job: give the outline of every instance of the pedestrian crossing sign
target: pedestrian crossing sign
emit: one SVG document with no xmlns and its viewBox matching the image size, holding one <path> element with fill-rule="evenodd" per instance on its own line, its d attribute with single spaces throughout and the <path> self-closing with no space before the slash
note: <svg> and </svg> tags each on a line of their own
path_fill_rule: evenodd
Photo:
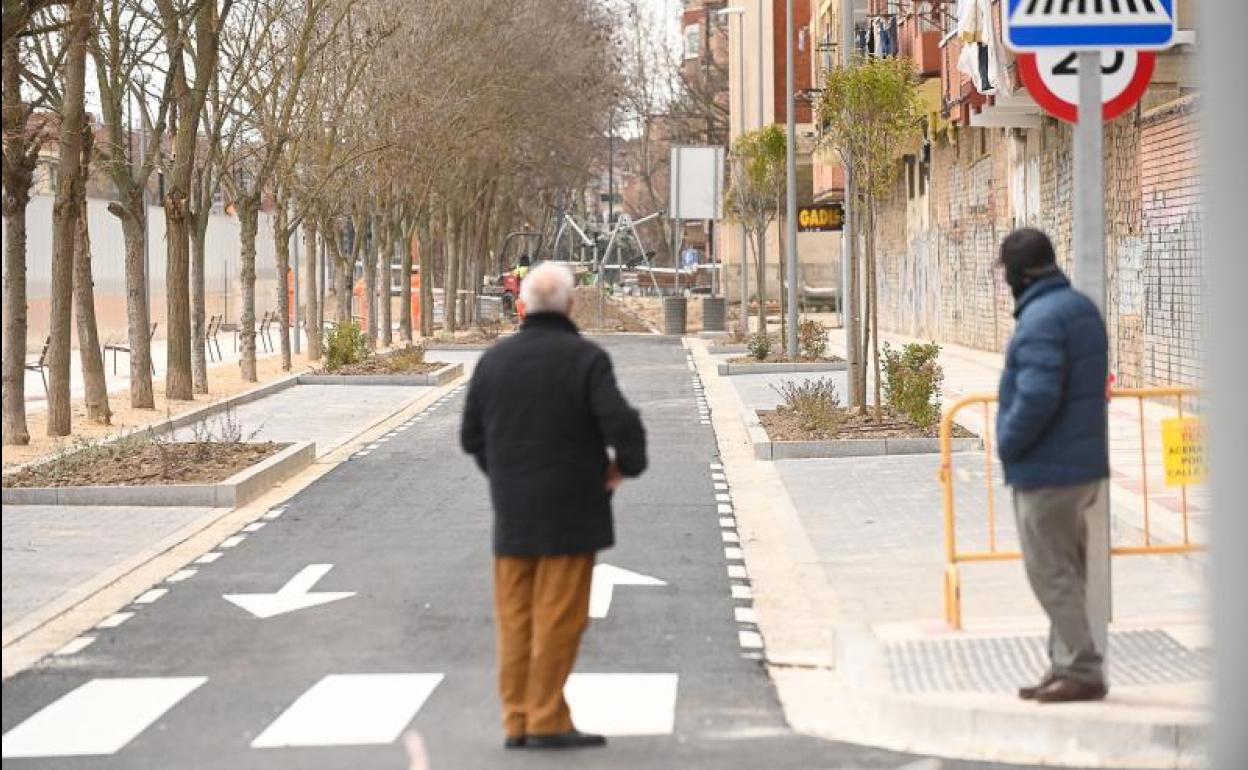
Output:
<svg viewBox="0 0 1248 770">
<path fill-rule="evenodd" d="M 1121 50 L 1163 50 L 1172 44 L 1176 26 L 1175 3 L 1179 0 L 1007 0 L 1004 21 L 1006 42 L 1017 52 L 1035 52 L 1055 48 L 1078 50 L 1116 49 Z"/>
</svg>

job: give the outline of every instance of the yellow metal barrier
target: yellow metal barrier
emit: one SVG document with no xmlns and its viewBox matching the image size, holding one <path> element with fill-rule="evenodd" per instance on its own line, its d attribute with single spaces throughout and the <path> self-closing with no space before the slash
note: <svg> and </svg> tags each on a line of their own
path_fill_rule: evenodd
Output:
<svg viewBox="0 0 1248 770">
<path fill-rule="evenodd" d="M 943 416 L 940 428 L 941 465 L 940 476 L 943 492 L 945 569 L 944 580 L 944 606 L 947 623 L 956 630 L 962 627 L 961 587 L 959 565 L 963 563 L 1017 560 L 1023 556 L 1019 550 L 1000 550 L 997 541 L 997 518 L 994 483 L 994 416 L 991 410 L 998 400 L 996 394 L 976 394 L 963 397 L 950 406 Z M 977 405 L 982 409 L 984 466 L 987 497 L 987 550 L 960 550 L 957 542 L 955 486 L 952 447 L 954 421 L 961 411 Z M 1119 388 L 1110 390 L 1111 403 L 1122 400 L 1136 401 L 1140 437 L 1140 477 L 1142 484 L 1142 543 L 1114 546 L 1110 551 L 1115 555 L 1150 555 L 1187 553 L 1204 550 L 1204 546 L 1190 541 L 1187 484 L 1180 487 L 1182 538 L 1181 543 L 1154 543 L 1151 529 L 1150 512 L 1148 446 L 1144 403 L 1161 399 L 1174 400 L 1179 418 L 1185 416 L 1184 401 L 1198 398 L 1199 390 L 1188 387 L 1166 387 L 1162 388 Z"/>
</svg>

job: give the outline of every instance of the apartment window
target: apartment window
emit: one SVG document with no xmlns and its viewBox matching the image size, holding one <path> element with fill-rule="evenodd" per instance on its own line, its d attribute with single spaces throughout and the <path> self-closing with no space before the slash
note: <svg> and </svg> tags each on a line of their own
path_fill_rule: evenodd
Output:
<svg viewBox="0 0 1248 770">
<path fill-rule="evenodd" d="M 700 58 L 702 54 L 701 24 L 690 24 L 684 28 L 684 58 L 687 60 Z"/>
</svg>

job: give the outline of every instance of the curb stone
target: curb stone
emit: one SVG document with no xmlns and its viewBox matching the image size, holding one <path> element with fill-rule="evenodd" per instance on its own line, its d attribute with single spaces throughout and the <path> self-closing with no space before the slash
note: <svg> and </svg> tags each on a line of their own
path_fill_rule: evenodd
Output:
<svg viewBox="0 0 1248 770">
<path fill-rule="evenodd" d="M 831 361 L 829 362 L 777 362 L 744 364 L 740 363 L 719 363 L 716 370 L 720 376 L 728 376 L 750 374 L 763 374 L 845 371 L 848 365 L 843 361 Z"/>
<path fill-rule="evenodd" d="M 798 441 L 771 441 L 756 412 L 745 412 L 742 417 L 749 439 L 754 448 L 754 455 L 757 459 L 769 461 L 788 459 L 834 458 L 927 454 L 940 454 L 940 438 L 905 437 L 874 439 L 853 439 Z M 958 438 L 952 440 L 952 451 L 957 452 L 975 451 L 984 448 L 980 438 Z"/>
<path fill-rule="evenodd" d="M 463 371 L 463 364 L 456 363 L 446 365 L 434 371 L 417 374 L 383 374 L 361 375 L 309 374 L 300 375 L 297 379 L 299 385 L 346 385 L 369 386 L 437 386 L 445 384 L 460 376 Z"/>
<path fill-rule="evenodd" d="M 0 503 L 18 505 L 199 507 L 232 509 L 244 505 L 262 494 L 270 488 L 295 475 L 313 463 L 316 456 L 314 442 L 297 442 L 258 463 L 246 468 L 217 484 L 175 484 L 119 486 L 21 487 L 5 487 L 0 494 Z"/>
</svg>

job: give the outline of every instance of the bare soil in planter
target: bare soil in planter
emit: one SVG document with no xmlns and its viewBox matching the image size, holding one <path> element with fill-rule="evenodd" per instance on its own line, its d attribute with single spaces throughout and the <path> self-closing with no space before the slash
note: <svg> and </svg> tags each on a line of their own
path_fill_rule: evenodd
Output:
<svg viewBox="0 0 1248 770">
<path fill-rule="evenodd" d="M 424 360 L 424 351 L 419 348 L 408 348 L 384 355 L 373 356 L 359 363 L 344 366 L 332 371 L 323 368 L 316 370 L 315 374 L 343 375 L 350 376 L 406 374 L 421 374 L 436 370 L 446 365 L 440 362 L 432 362 Z"/>
<path fill-rule="evenodd" d="M 835 430 L 829 431 L 810 423 L 796 413 L 782 409 L 774 411 L 759 412 L 760 421 L 772 441 L 807 441 L 896 438 L 935 438 L 939 436 L 939 426 L 923 429 L 903 415 L 884 411 L 879 422 L 874 421 L 872 409 L 863 414 L 844 409 L 840 410 L 842 418 Z M 955 424 L 953 434 L 955 438 L 976 438 L 975 434 Z"/>
<path fill-rule="evenodd" d="M 29 467 L 3 477 L 3 487 L 22 487 L 135 486 L 177 484 L 211 484 L 220 482 L 276 453 L 290 445 L 270 442 L 256 443 L 230 442 L 166 442 L 155 440 L 123 440 L 115 443 L 88 447 L 35 466 Z"/>
<path fill-rule="evenodd" d="M 835 356 L 812 357 L 800 356 L 790 360 L 781 353 L 776 352 L 771 354 L 765 359 L 760 360 L 752 356 L 739 356 L 728 359 L 728 363 L 737 364 L 785 363 L 833 363 L 843 361 L 843 359 Z"/>
<path fill-rule="evenodd" d="M 477 346 L 491 344 L 504 334 L 513 331 L 517 328 L 516 324 L 508 321 L 495 324 L 487 324 L 488 329 L 474 328 L 456 331 L 452 334 L 442 331 L 435 333 L 428 341 L 442 345 L 454 345 Z"/>
</svg>

